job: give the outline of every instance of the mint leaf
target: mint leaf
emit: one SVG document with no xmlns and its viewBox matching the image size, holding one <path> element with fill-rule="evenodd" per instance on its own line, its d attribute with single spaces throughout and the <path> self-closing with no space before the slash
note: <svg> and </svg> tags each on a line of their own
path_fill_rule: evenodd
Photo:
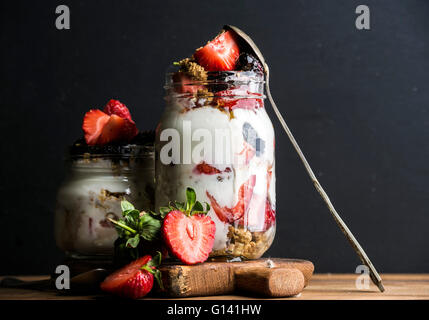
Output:
<svg viewBox="0 0 429 320">
<path fill-rule="evenodd" d="M 129 202 L 124 200 L 122 201 L 121 202 L 121 210 L 124 212 L 129 210 L 133 210 L 136 208 Z"/>
<path fill-rule="evenodd" d="M 139 226 L 139 235 L 146 240 L 151 241 L 159 237 L 160 231 L 162 224 L 162 222 L 149 214 L 144 214 L 144 215 L 140 217 Z"/>
<path fill-rule="evenodd" d="M 133 217 L 131 218 L 135 220 L 136 221 L 137 221 L 140 215 L 140 212 L 139 211 L 135 209 L 130 209 L 132 210 L 127 210 L 123 212 L 123 216 L 125 217 L 126 216 Z"/>
<path fill-rule="evenodd" d="M 140 235 L 138 234 L 133 237 L 128 239 L 126 243 L 126 247 L 131 248 L 136 248 L 138 245 L 140 241 Z"/>
</svg>

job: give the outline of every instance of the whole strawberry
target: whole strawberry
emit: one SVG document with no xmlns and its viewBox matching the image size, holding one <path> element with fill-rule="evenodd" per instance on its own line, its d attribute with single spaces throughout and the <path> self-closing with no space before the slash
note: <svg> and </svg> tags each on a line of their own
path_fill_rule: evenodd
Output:
<svg viewBox="0 0 429 320">
<path fill-rule="evenodd" d="M 135 261 L 116 271 L 110 275 L 101 283 L 100 287 L 103 291 L 123 297 L 127 298 L 136 299 L 142 298 L 150 292 L 153 286 L 154 278 L 155 278 L 162 289 L 162 284 L 160 272 L 156 267 L 161 263 L 161 255 L 159 252 L 153 259 L 149 254 Z"/>
<path fill-rule="evenodd" d="M 186 204 L 175 201 L 175 206 L 161 208 L 161 210 L 168 213 L 165 217 L 162 229 L 163 238 L 167 246 L 172 254 L 184 263 L 189 265 L 204 262 L 208 257 L 213 247 L 215 237 L 216 227 L 214 222 L 207 214 L 211 207 L 207 204 L 205 210 L 202 204 L 196 200 L 196 196 L 195 191 L 191 188 L 187 188 L 186 192 L 187 198 Z"/>
</svg>

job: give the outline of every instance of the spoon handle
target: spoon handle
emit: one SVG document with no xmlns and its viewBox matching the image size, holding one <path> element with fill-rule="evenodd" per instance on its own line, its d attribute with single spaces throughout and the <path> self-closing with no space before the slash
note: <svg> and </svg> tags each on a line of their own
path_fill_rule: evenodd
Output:
<svg viewBox="0 0 429 320">
<path fill-rule="evenodd" d="M 378 287 L 381 292 L 385 290 L 380 276 L 363 249 L 350 230 L 335 209 L 328 196 L 322 187 L 315 175 L 304 155 L 290 130 L 276 105 L 271 95 L 269 84 L 269 69 L 267 64 L 265 64 L 266 78 L 266 90 L 268 98 L 278 118 L 297 153 L 313 183 L 314 186 L 322 198 L 329 209 L 335 221 L 350 243 L 362 262 L 370 269 L 370 276 L 374 284 Z"/>
</svg>

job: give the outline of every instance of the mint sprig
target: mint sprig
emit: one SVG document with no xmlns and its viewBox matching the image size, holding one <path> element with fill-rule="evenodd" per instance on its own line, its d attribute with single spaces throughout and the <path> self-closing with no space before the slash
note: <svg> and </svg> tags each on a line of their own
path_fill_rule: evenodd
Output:
<svg viewBox="0 0 429 320">
<path fill-rule="evenodd" d="M 122 251 L 130 249 L 129 255 L 135 259 L 140 256 L 140 252 L 139 248 L 161 238 L 161 230 L 163 217 L 159 214 L 152 212 L 138 211 L 129 201 L 122 201 L 121 204 L 122 214 L 122 218 L 118 220 L 108 219 L 115 225 L 118 235 L 118 239 L 115 245 Z"/>
</svg>

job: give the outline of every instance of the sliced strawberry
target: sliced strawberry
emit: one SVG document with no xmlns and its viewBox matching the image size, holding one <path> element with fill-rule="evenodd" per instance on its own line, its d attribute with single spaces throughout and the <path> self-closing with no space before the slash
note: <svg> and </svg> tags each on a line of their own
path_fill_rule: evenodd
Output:
<svg viewBox="0 0 429 320">
<path fill-rule="evenodd" d="M 233 208 L 232 208 L 225 206 L 224 207 L 220 206 L 215 198 L 207 191 L 206 190 L 206 194 L 210 202 L 211 207 L 219 219 L 221 221 L 225 223 L 231 223 L 237 219 L 241 218 L 240 217 L 236 218 L 234 215 Z"/>
<path fill-rule="evenodd" d="M 101 283 L 100 287 L 103 291 L 129 298 L 137 299 L 142 297 L 152 290 L 154 279 L 154 275 L 144 268 L 152 258 L 151 256 L 147 255 L 131 263 L 111 274 Z"/>
<path fill-rule="evenodd" d="M 269 229 L 275 222 L 275 218 L 276 216 L 275 211 L 272 207 L 271 203 L 268 197 L 264 197 L 257 194 L 254 194 L 250 203 L 249 204 L 249 210 L 247 214 L 247 220 L 243 216 L 237 221 L 239 226 L 244 226 L 251 228 L 252 230 L 265 231 Z"/>
<path fill-rule="evenodd" d="M 270 167 L 267 171 L 267 194 L 268 194 L 270 187 L 272 178 L 273 170 L 272 172 L 272 167 Z"/>
<path fill-rule="evenodd" d="M 203 47 L 196 50 L 194 57 L 199 65 L 203 66 L 207 71 L 230 71 L 235 69 L 236 63 L 240 53 L 239 48 L 231 31 L 225 31 L 220 34 L 213 40 Z"/>
<path fill-rule="evenodd" d="M 123 104 L 118 100 L 111 99 L 106 105 L 104 108 L 104 112 L 109 115 L 116 115 L 124 119 L 128 119 L 128 120 L 132 121 L 131 115 L 129 109 Z"/>
<path fill-rule="evenodd" d="M 126 141 L 129 141 L 135 137 L 138 133 L 139 132 L 134 121 L 126 120 L 124 126 L 123 125 L 122 139 Z"/>
<path fill-rule="evenodd" d="M 252 175 L 240 188 L 238 194 L 239 200 L 234 208 L 234 215 L 239 218 L 243 217 L 246 212 L 247 212 L 249 208 L 249 204 L 253 195 L 253 190 L 256 183 L 256 175 Z"/>
<path fill-rule="evenodd" d="M 110 116 L 100 110 L 96 109 L 97 110 L 91 110 L 86 113 L 83 121 L 82 128 L 85 134 L 85 139 L 88 145 L 93 145 L 97 144 L 97 142 L 105 125 L 109 120 Z"/>
<path fill-rule="evenodd" d="M 276 213 L 274 209 L 273 209 L 270 201 L 267 196 L 265 207 L 265 216 L 264 227 L 264 231 L 270 228 L 275 222 L 276 217 Z"/>
<path fill-rule="evenodd" d="M 230 89 L 216 92 L 215 100 L 219 106 L 226 108 L 230 110 L 239 109 L 252 110 L 264 107 L 262 99 L 256 98 L 244 98 L 245 96 L 252 95 L 257 95 L 254 93 L 252 93 L 247 90 L 243 90 L 240 88 Z"/>
<path fill-rule="evenodd" d="M 203 161 L 195 167 L 193 171 L 196 173 L 203 174 L 211 175 L 216 174 L 220 174 L 221 172 L 220 170 L 210 165 Z"/>
<path fill-rule="evenodd" d="M 214 222 L 209 216 L 202 214 L 195 214 L 189 216 L 178 210 L 175 210 L 168 213 L 164 220 L 162 231 L 164 239 L 172 254 L 186 264 L 194 264 L 204 262 L 208 257 L 212 249 L 214 242 L 216 227 Z"/>
<path fill-rule="evenodd" d="M 246 164 L 246 166 L 255 155 L 256 153 L 256 151 L 249 143 L 245 142 L 244 141 L 244 146 L 243 150 L 238 154 L 243 157 L 244 157 L 244 164 Z"/>
<path fill-rule="evenodd" d="M 200 85 L 195 85 L 195 80 L 194 80 L 185 73 L 183 72 L 176 72 L 172 77 L 174 84 L 176 92 L 180 93 L 184 93 L 195 94 L 200 90 L 204 89 L 204 86 Z"/>
<path fill-rule="evenodd" d="M 241 185 L 239 190 L 238 197 L 238 201 L 236 205 L 231 208 L 226 206 L 222 207 L 218 204 L 217 200 L 206 190 L 206 194 L 210 201 L 211 206 L 218 217 L 220 221 L 227 223 L 231 223 L 244 217 L 244 215 L 248 210 L 250 201 L 253 195 L 253 191 L 256 181 L 256 175 L 252 175 L 246 182 Z"/>
<path fill-rule="evenodd" d="M 108 121 L 105 125 L 96 143 L 102 145 L 117 141 L 128 141 L 132 139 L 138 132 L 135 124 L 126 119 L 124 119 L 116 115 L 111 115 Z"/>
</svg>

